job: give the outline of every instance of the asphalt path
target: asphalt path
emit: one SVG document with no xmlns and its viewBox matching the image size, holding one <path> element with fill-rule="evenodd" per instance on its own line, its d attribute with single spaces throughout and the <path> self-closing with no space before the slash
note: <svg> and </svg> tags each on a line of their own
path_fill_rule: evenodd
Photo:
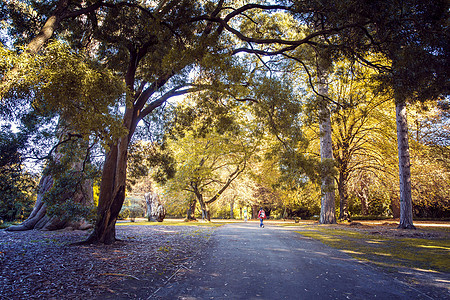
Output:
<svg viewBox="0 0 450 300">
<path fill-rule="evenodd" d="M 329 247 L 315 240 L 300 235 L 289 228 L 269 225 L 260 229 L 257 222 L 227 224 L 217 229 L 211 239 L 211 247 L 198 255 L 190 268 L 183 268 L 162 288 L 148 298 L 151 299 L 300 299 L 434 299 L 374 267 L 357 261 L 341 251 Z"/>
</svg>

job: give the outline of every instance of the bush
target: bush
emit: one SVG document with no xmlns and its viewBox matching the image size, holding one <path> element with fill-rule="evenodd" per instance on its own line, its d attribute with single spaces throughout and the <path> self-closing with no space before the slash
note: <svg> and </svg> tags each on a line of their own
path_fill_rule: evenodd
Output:
<svg viewBox="0 0 450 300">
<path fill-rule="evenodd" d="M 144 200 L 136 197 L 127 197 L 121 210 L 118 217 L 119 220 L 122 220 L 130 218 L 133 222 L 135 218 L 140 217 L 144 217 L 146 213 L 146 205 Z"/>
</svg>

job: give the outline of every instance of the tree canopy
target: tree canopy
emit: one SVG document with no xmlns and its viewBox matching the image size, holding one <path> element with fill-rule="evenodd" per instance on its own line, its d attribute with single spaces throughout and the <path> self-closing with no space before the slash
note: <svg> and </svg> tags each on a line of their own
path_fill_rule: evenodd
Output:
<svg viewBox="0 0 450 300">
<path fill-rule="evenodd" d="M 153 170 L 159 182 L 166 182 L 176 191 L 185 190 L 194 194 L 205 214 L 207 204 L 213 203 L 239 180 L 251 180 L 254 190 L 252 198 L 274 199 L 274 210 L 294 211 L 302 203 L 315 212 L 318 204 L 303 200 L 306 190 L 321 198 L 320 222 L 335 223 L 335 196 L 339 197 L 342 217 L 347 219 L 352 200 L 361 202 L 362 212 L 366 213 L 367 196 L 394 203 L 399 199 L 401 227 L 412 229 L 413 199 L 421 198 L 428 189 L 411 185 L 411 180 L 421 169 L 411 172 L 406 107 L 416 103 L 428 103 L 441 114 L 445 114 L 448 94 L 448 1 L 425 2 L 417 0 L 397 1 L 336 1 L 320 0 L 298 1 L 233 1 L 219 0 L 197 1 L 188 0 L 176 1 L 101 0 L 97 1 L 51 0 L 45 1 L 12 1 L 1 4 L 2 38 L 0 69 L 1 118 L 7 121 L 23 122 L 21 130 L 50 128 L 47 141 L 54 144 L 48 152 L 55 153 L 62 142 L 60 133 L 63 127 L 68 139 L 75 139 L 100 156 L 90 155 L 93 163 L 101 161 L 102 172 L 95 228 L 87 243 L 110 243 L 115 242 L 115 223 L 133 179 L 140 180 Z M 430 127 L 419 129 L 412 148 L 422 162 L 426 157 L 446 182 L 448 176 L 448 144 L 437 135 L 427 139 L 418 137 L 431 131 L 433 122 L 445 123 L 447 119 L 420 121 Z M 389 190 L 385 176 L 399 180 L 400 198 L 388 192 L 377 195 L 368 193 L 369 182 L 383 182 L 385 191 Z M 397 127 L 398 161 L 392 157 L 392 132 Z M 264 180 L 264 168 L 276 178 Z M 183 204 L 192 203 L 192 197 L 184 195 Z M 447 199 L 448 195 L 440 194 L 434 199 Z M 43 156 L 51 161 L 51 154 Z"/>
</svg>

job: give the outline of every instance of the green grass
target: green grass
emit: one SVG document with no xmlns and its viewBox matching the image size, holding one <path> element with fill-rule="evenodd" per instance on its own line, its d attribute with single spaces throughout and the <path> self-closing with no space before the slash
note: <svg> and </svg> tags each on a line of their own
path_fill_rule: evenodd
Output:
<svg viewBox="0 0 450 300">
<path fill-rule="evenodd" d="M 160 225 L 167 226 L 192 226 L 213 227 L 219 227 L 227 223 L 225 222 L 216 221 L 210 222 L 186 222 L 183 220 L 176 220 L 172 219 L 168 220 L 164 220 L 163 222 L 150 222 L 144 220 L 144 219 L 142 220 L 137 220 L 134 222 L 128 221 L 122 222 L 118 222 L 117 221 L 116 226 L 127 226 L 131 225 L 146 226 L 162 226 Z"/>
<path fill-rule="evenodd" d="M 386 268 L 406 267 L 443 272 L 450 272 L 450 241 L 446 239 L 406 238 L 373 236 L 373 234 L 368 234 L 347 230 L 334 229 L 316 226 L 302 226 L 297 232 L 302 235 L 316 239 L 331 247 L 339 249 L 356 259 L 373 263 Z"/>
</svg>

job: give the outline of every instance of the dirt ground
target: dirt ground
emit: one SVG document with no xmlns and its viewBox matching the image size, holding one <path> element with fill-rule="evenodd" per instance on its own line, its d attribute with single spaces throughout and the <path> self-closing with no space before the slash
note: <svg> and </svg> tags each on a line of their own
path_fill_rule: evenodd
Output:
<svg viewBox="0 0 450 300">
<path fill-rule="evenodd" d="M 145 226 L 133 225 L 131 226 L 117 226 L 117 237 L 123 241 L 110 245 L 74 246 L 69 244 L 84 240 L 90 233 L 85 231 L 69 231 L 65 230 L 50 232 L 41 231 L 11 232 L 0 230 L 0 299 L 103 299 L 134 298 L 138 294 L 150 295 L 165 285 L 178 270 L 188 266 L 194 256 L 207 250 L 209 238 L 215 229 L 210 227 L 196 226 Z M 357 221 L 343 225 L 325 225 L 334 228 L 352 230 L 376 235 L 402 238 L 409 237 L 429 239 L 450 238 L 450 223 L 414 222 L 419 230 L 396 230 L 396 222 L 374 221 Z M 130 278 L 136 279 L 137 286 L 128 286 L 120 284 Z M 267 221 L 276 225 L 287 225 L 286 222 Z M 304 224 L 317 224 L 310 221 L 300 221 L 299 225 Z"/>
<path fill-rule="evenodd" d="M 92 299 L 127 295 L 132 298 L 132 291 L 124 289 L 120 290 L 114 289 L 127 277 L 146 281 L 141 287 L 146 294 L 150 294 L 166 282 L 175 271 L 188 262 L 191 257 L 206 247 L 209 238 L 214 229 L 206 227 L 190 226 L 117 226 L 117 237 L 123 241 L 110 245 L 74 246 L 69 244 L 84 240 L 90 232 L 76 231 L 59 231 L 49 232 L 41 231 L 11 232 L 0 230 L 0 299 Z"/>
</svg>

